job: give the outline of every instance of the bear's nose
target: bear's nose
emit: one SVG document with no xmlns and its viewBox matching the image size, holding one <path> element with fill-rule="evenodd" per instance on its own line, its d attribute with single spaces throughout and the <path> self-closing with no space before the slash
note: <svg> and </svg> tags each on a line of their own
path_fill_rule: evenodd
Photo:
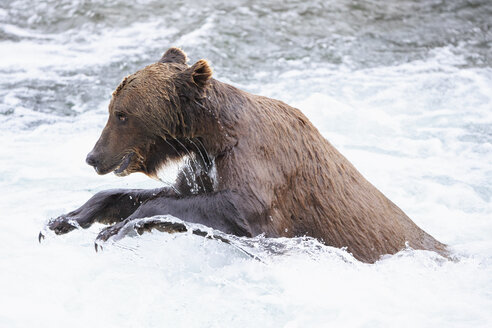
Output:
<svg viewBox="0 0 492 328">
<path fill-rule="evenodd" d="M 98 163 L 98 161 L 92 151 L 91 153 L 88 154 L 86 158 L 86 162 L 87 164 L 92 166 L 97 167 Z"/>
</svg>

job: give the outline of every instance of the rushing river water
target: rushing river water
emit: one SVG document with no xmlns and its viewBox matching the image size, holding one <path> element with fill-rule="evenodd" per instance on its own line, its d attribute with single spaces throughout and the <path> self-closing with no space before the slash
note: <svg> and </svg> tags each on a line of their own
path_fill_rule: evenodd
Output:
<svg viewBox="0 0 492 328">
<path fill-rule="evenodd" d="M 6 0 L 0 1 L 0 207 L 0 327 L 444 327 L 491 327 L 492 319 L 492 7 L 490 0 L 370 1 L 331 0 L 315 1 L 248 1 L 52 0 L 46 1 Z M 459 261 L 446 261 L 431 252 L 406 250 L 370 265 L 355 261 L 348 253 L 305 239 L 256 239 L 238 242 L 262 261 L 251 259 L 236 247 L 187 234 L 154 233 L 121 240 L 96 255 L 92 244 L 102 225 L 37 242 L 37 233 L 49 218 L 74 209 L 99 190 L 117 187 L 155 187 L 159 184 L 139 174 L 124 178 L 97 175 L 83 162 L 105 123 L 110 95 L 123 77 L 157 60 L 169 46 L 182 46 L 193 62 L 206 57 L 213 66 L 215 78 L 252 92 L 280 99 L 301 109 L 321 131 L 366 177 L 429 233 L 449 246 Z"/>
</svg>

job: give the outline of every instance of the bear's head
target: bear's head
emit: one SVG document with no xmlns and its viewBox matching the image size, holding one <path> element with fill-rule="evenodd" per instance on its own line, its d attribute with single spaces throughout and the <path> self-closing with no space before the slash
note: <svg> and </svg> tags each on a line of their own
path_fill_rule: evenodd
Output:
<svg viewBox="0 0 492 328">
<path fill-rule="evenodd" d="M 206 122 L 203 118 L 203 110 L 198 111 L 201 100 L 205 97 L 213 72 L 205 60 L 200 60 L 190 67 L 186 64 L 187 60 L 186 54 L 178 48 L 170 48 L 157 63 L 148 66 L 125 78 L 113 93 L 109 108 L 109 118 L 99 139 L 93 149 L 88 155 L 86 161 L 89 165 L 93 166 L 98 174 L 106 174 L 112 172 L 119 176 L 124 176 L 134 172 L 142 172 L 154 178 L 158 169 L 168 161 L 179 159 L 193 151 L 200 152 L 200 141 L 196 139 L 204 129 L 207 129 Z"/>
</svg>

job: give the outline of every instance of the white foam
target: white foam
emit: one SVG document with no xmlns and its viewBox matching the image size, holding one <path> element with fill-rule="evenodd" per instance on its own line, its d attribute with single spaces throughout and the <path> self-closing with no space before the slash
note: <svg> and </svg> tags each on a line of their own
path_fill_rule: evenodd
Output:
<svg viewBox="0 0 492 328">
<path fill-rule="evenodd" d="M 155 188 L 162 185 L 140 174 L 119 178 L 113 175 L 99 176 L 83 162 L 105 125 L 107 100 L 101 99 L 100 105 L 75 117 L 60 117 L 26 108 L 21 91 L 7 96 L 2 101 L 17 112 L 14 119 L 0 118 L 0 278 L 0 327 L 164 326 L 199 327 L 317 327 L 335 326 L 434 327 L 488 327 L 492 321 L 492 240 L 492 195 L 491 188 L 492 146 L 490 142 L 492 69 L 462 67 L 463 59 L 449 47 L 434 49 L 428 58 L 393 66 L 354 69 L 350 66 L 315 63 L 311 66 L 301 61 L 284 61 L 285 73 L 256 71 L 258 80 L 274 75 L 270 81 L 253 86 L 242 80 L 239 85 L 285 101 L 303 110 L 325 136 L 374 184 L 407 212 L 415 222 L 450 247 L 459 258 L 457 262 L 446 261 L 431 252 L 406 250 L 370 265 L 357 262 L 346 251 L 324 246 L 313 240 L 293 239 L 268 240 L 261 237 L 240 244 L 262 258 L 263 262 L 252 259 L 230 245 L 188 234 L 149 233 L 139 237 L 122 239 L 101 253 L 95 254 L 93 242 L 103 225 L 98 225 L 63 236 L 50 236 L 39 246 L 37 236 L 47 219 L 77 208 L 97 191 L 112 188 Z M 84 75 L 68 78 L 50 68 L 57 67 L 62 71 L 72 65 L 88 66 L 103 62 L 110 63 L 124 56 L 142 56 L 165 31 L 155 21 L 131 24 L 122 30 L 107 29 L 93 35 L 78 34 L 82 41 L 70 41 L 75 32 L 46 34 L 13 26 L 3 26 L 7 31 L 25 39 L 19 42 L 2 41 L 2 59 L 0 66 L 14 82 L 30 79 L 84 79 Z M 173 44 L 185 43 L 202 44 L 196 41 L 213 30 L 217 17 L 213 17 Z M 23 126 L 38 119 L 48 123 L 27 131 Z M 287 250 L 285 255 L 272 255 L 271 249 Z M 82 100 L 71 94 L 78 106 Z"/>
<path fill-rule="evenodd" d="M 141 48 L 149 45 L 157 37 L 162 38 L 174 32 L 173 28 L 165 29 L 158 26 L 158 22 L 136 22 L 126 28 L 115 30 L 108 29 L 94 35 L 88 35 L 80 31 L 78 35 L 73 35 L 73 30 L 66 34 L 41 34 L 9 25 L 3 26 L 4 30 L 20 36 L 28 36 L 34 39 L 20 42 L 2 41 L 2 50 L 3 56 L 0 62 L 0 69 L 18 69 L 25 72 L 30 77 L 36 76 L 41 78 L 47 74 L 57 74 L 49 70 L 55 67 L 57 71 L 74 67 L 87 67 L 112 62 L 119 59 L 123 56 L 130 57 L 140 54 Z M 67 48 L 66 41 L 79 38 L 78 43 L 70 43 Z M 25 79 L 24 75 L 18 76 Z"/>
</svg>

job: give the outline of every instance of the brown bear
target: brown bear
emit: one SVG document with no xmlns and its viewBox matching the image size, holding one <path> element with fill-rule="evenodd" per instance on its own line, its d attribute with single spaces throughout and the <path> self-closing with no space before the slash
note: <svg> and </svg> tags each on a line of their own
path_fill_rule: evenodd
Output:
<svg viewBox="0 0 492 328">
<path fill-rule="evenodd" d="M 174 185 L 155 190 L 111 190 L 98 193 L 79 209 L 50 221 L 48 227 L 60 235 L 78 227 L 86 228 L 94 222 L 116 223 L 102 230 L 96 241 L 105 241 L 137 218 L 169 214 L 188 222 L 199 223 L 226 233 L 241 236 L 256 236 L 260 234 L 270 237 L 312 236 L 331 246 L 344 247 L 356 258 L 365 262 L 375 262 L 384 254 L 394 254 L 407 246 L 447 254 L 446 247 L 417 226 L 401 210 L 370 183 L 329 143 L 300 111 L 280 101 L 248 93 L 212 78 L 212 70 L 206 60 L 200 60 L 190 67 L 184 52 L 177 48 L 170 48 L 159 61 L 125 78 L 114 92 L 109 107 L 109 119 L 93 150 L 87 156 L 87 163 L 93 166 L 98 174 L 113 172 L 120 177 L 135 172 L 142 172 L 151 177 L 157 177 L 161 168 L 170 162 L 185 158 L 187 162 L 182 168 Z M 185 231 L 182 225 L 171 225 L 150 220 L 143 227 L 135 225 L 140 231 L 155 229 Z"/>
</svg>

